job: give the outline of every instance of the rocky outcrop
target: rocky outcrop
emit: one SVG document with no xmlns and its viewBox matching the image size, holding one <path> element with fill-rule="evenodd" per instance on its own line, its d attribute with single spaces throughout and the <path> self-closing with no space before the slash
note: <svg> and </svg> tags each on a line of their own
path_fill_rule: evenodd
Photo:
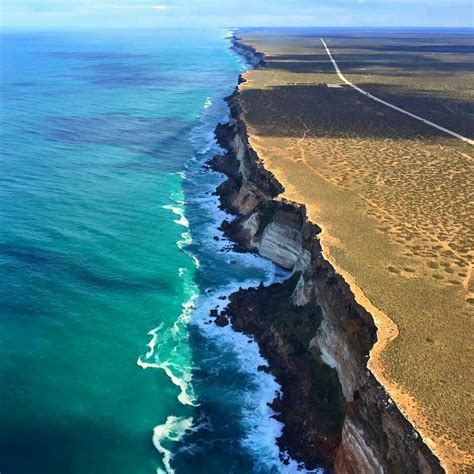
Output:
<svg viewBox="0 0 474 474">
<path fill-rule="evenodd" d="M 258 250 L 261 256 L 271 259 L 277 264 L 286 269 L 292 270 L 295 266 L 301 252 L 302 242 L 301 226 L 298 226 L 298 216 L 290 215 L 277 211 L 272 220 L 264 229 L 258 246 Z"/>
<path fill-rule="evenodd" d="M 238 54 L 245 58 L 246 62 L 253 67 L 258 67 L 264 64 L 264 55 L 251 46 L 243 43 L 238 38 L 234 36 L 232 39 L 232 49 Z"/>
<path fill-rule="evenodd" d="M 321 318 L 321 313 L 318 307 L 310 304 L 301 309 L 291 304 L 291 294 L 295 285 L 295 278 L 290 278 L 285 283 L 239 291 L 231 296 L 226 312 L 230 318 L 234 329 L 254 336 L 259 344 L 261 352 L 268 362 L 270 370 L 283 388 L 282 396 L 274 400 L 272 406 L 277 413 L 276 418 L 284 424 L 282 436 L 278 440 L 282 453 L 289 452 L 292 458 L 303 461 L 308 469 L 323 467 L 330 470 L 334 464 L 337 449 L 341 441 L 341 431 L 344 418 L 344 401 L 336 373 L 325 365 L 317 362 L 310 350 L 310 335 L 317 331 Z"/>
<path fill-rule="evenodd" d="M 438 460 L 430 451 L 366 366 L 370 351 L 377 338 L 377 329 L 370 314 L 357 303 L 347 283 L 324 258 L 318 236 L 321 229 L 307 219 L 305 206 L 275 198 L 284 190 L 272 174 L 267 171 L 249 143 L 237 90 L 228 100 L 232 119 L 226 126 L 220 126 L 217 131 L 218 141 L 229 151 L 225 158 L 215 159 L 219 169 L 230 177 L 217 191 L 224 207 L 236 214 L 235 220 L 222 224 L 225 234 L 235 241 L 237 249 L 244 251 L 255 251 L 292 272 L 291 291 L 281 292 L 293 308 L 320 308 L 321 317 L 317 324 L 301 320 L 299 330 L 308 335 L 307 341 L 299 348 L 310 356 L 315 366 L 322 364 L 333 369 L 337 375 L 343 395 L 344 419 L 339 437 L 332 432 L 332 440 L 338 440 L 333 452 L 334 470 L 338 473 L 434 473 L 443 472 Z M 283 334 L 293 331 L 291 315 L 299 311 L 287 309 L 288 320 L 277 335 L 271 318 L 263 325 L 274 335 L 271 339 L 260 325 L 252 324 L 252 318 L 257 321 L 261 316 L 260 312 L 243 310 L 237 302 L 246 299 L 242 295 L 233 298 L 229 314 L 232 321 L 238 321 L 238 329 L 255 334 L 268 361 L 277 359 L 277 364 L 269 367 L 284 379 L 292 377 L 281 372 L 294 370 L 287 338 Z M 281 447 L 296 457 L 314 464 L 315 459 L 309 455 L 310 449 L 298 449 L 298 442 L 286 440 Z M 234 40 L 233 48 L 241 54 L 252 64 L 260 64 L 263 58 L 252 49 Z M 304 424 L 292 432 L 298 434 L 300 443 L 307 438 L 308 430 L 318 431 L 318 417 L 314 417 L 314 423 Z M 317 409 L 313 404 L 304 407 L 308 414 Z M 233 162 L 222 166 L 224 159 Z M 278 299 L 278 291 L 271 297 Z M 281 354 L 272 356 L 272 351 Z"/>
</svg>

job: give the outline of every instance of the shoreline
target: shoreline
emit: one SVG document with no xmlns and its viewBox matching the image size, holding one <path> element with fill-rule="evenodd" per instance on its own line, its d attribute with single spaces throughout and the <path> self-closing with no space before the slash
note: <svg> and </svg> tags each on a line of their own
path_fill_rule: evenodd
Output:
<svg viewBox="0 0 474 474">
<path fill-rule="evenodd" d="M 224 173 L 213 171 L 208 163 L 209 159 L 224 151 L 215 140 L 215 132 L 216 124 L 229 121 L 229 105 L 224 99 L 233 92 L 233 85 L 227 81 L 223 90 L 208 99 L 199 120 L 196 137 L 192 142 L 197 146 L 194 157 L 185 167 L 190 176 L 189 182 L 200 187 L 188 202 L 197 203 L 203 214 L 209 217 L 201 235 L 193 235 L 193 244 L 207 248 L 196 253 L 204 267 L 210 261 L 223 265 L 227 264 L 231 265 L 232 281 L 227 281 L 225 269 L 222 281 L 202 287 L 203 291 L 197 300 L 190 323 L 207 338 L 219 347 L 219 353 L 225 356 L 228 351 L 233 354 L 238 362 L 239 370 L 247 376 L 252 385 L 251 389 L 244 392 L 240 405 L 242 412 L 240 422 L 244 435 L 238 440 L 241 445 L 245 456 L 250 455 L 256 466 L 270 466 L 279 472 L 281 468 L 280 451 L 276 441 L 280 435 L 283 425 L 277 418 L 272 402 L 282 389 L 273 375 L 257 368 L 267 366 L 267 361 L 263 358 L 254 338 L 234 330 L 230 324 L 220 327 L 214 323 L 214 317 L 209 317 L 216 311 L 223 311 L 229 302 L 228 297 L 243 288 L 252 288 L 264 281 L 267 286 L 287 279 L 287 273 L 270 261 L 255 254 L 244 254 L 233 250 L 233 243 L 226 238 L 220 228 L 221 221 L 233 218 L 220 204 L 214 190 L 227 179 Z M 296 472 L 301 468 L 292 457 L 287 457 L 285 471 Z M 251 274 L 247 271 L 263 273 L 261 277 Z M 206 260 L 206 253 L 214 256 Z M 203 145 L 201 141 L 202 135 L 206 137 Z M 190 213 L 189 218 L 192 226 L 193 219 Z M 235 269 L 239 277 L 235 278 Z M 246 272 L 241 275 L 243 268 Z"/>
<path fill-rule="evenodd" d="M 334 410 L 341 410 L 342 396 L 335 371 L 321 363 L 316 369 L 317 378 L 308 384 L 309 377 L 298 380 L 292 373 L 296 367 L 299 373 L 314 374 L 314 360 L 309 352 L 295 355 L 295 348 L 281 327 L 277 328 L 268 321 L 258 321 L 255 315 L 265 311 L 267 300 L 272 299 L 279 302 L 272 311 L 284 311 L 285 316 L 289 315 L 302 321 L 313 315 L 320 321 L 320 308 L 316 306 L 309 307 L 303 312 L 291 304 L 288 299 L 280 299 L 282 290 L 290 296 L 295 282 L 290 273 L 285 279 L 274 282 L 262 282 L 257 286 L 241 287 L 228 295 L 226 303 L 212 308 L 210 314 L 213 324 L 221 327 L 230 326 L 232 330 L 254 339 L 265 362 L 256 369 L 260 372 L 270 373 L 280 388 L 275 397 L 268 405 L 275 413 L 273 417 L 282 424 L 283 431 L 276 440 L 280 453 L 280 460 L 283 465 L 296 462 L 303 472 L 332 472 L 336 449 L 340 442 L 340 431 L 342 427 L 340 412 L 335 414 L 335 419 L 326 419 L 334 417 Z M 228 154 L 215 156 L 205 164 L 214 171 L 226 175 L 228 179 L 221 184 L 215 193 L 219 199 L 220 207 L 232 220 L 224 220 L 220 228 L 224 236 L 234 247 L 234 251 L 240 254 L 251 254 L 271 260 L 255 252 L 249 252 L 245 240 L 234 232 L 233 225 L 239 218 L 234 207 L 225 202 L 228 195 L 227 184 L 230 178 L 238 173 L 238 162 L 232 154 Z M 216 139 L 222 149 L 229 150 L 227 125 L 219 124 L 216 129 Z M 300 437 L 300 428 L 303 423 L 315 432 L 311 435 L 306 435 L 303 443 Z M 335 390 L 321 395 L 313 385 L 318 383 Z M 276 343 L 292 354 L 291 359 L 272 349 Z M 326 406 L 310 414 L 306 410 L 308 405 L 315 406 L 317 404 Z M 331 426 L 327 429 L 321 431 L 322 425 L 339 424 L 339 433 Z M 318 320 L 309 323 L 314 329 L 317 325 Z M 331 398 L 335 393 L 337 400 L 336 405 Z M 332 412 L 328 418 L 325 408 Z M 310 338 L 304 343 L 309 348 Z"/>
<path fill-rule="evenodd" d="M 244 170 L 244 181 L 263 180 L 265 184 L 263 194 L 259 187 L 238 183 L 234 175 L 237 168 L 217 163 L 217 169 L 229 175 L 229 180 L 218 188 L 223 207 L 239 216 L 236 220 L 223 226 L 227 236 L 236 242 L 240 251 L 253 251 L 272 259 L 271 255 L 265 255 L 256 240 L 262 239 L 259 218 L 259 207 L 263 201 L 269 201 L 277 207 L 283 205 L 292 207 L 303 219 L 302 227 L 311 227 L 318 241 L 317 256 L 329 270 L 334 278 L 338 279 L 345 295 L 355 307 L 364 322 L 373 333 L 369 337 L 362 354 L 363 363 L 349 368 L 341 367 L 340 361 L 331 358 L 330 350 L 326 347 L 326 355 L 320 347 L 326 344 L 319 329 L 311 344 L 320 352 L 320 360 L 335 369 L 338 373 L 346 399 L 346 419 L 342 432 L 342 441 L 339 447 L 335 467 L 336 471 L 341 472 L 352 464 L 351 469 L 356 468 L 361 452 L 353 453 L 355 447 L 351 446 L 362 424 L 367 428 L 368 420 L 355 420 L 356 405 L 361 404 L 354 395 L 363 399 L 358 390 L 360 385 L 368 387 L 380 397 L 382 407 L 378 407 L 379 412 L 385 408 L 390 411 L 395 423 L 401 426 L 403 434 L 409 438 L 407 442 L 416 456 L 410 461 L 417 464 L 417 468 L 412 472 L 422 472 L 424 464 L 429 470 L 425 472 L 443 472 L 443 469 L 434 455 L 436 451 L 431 440 L 425 439 L 430 449 L 425 445 L 423 437 L 415 429 L 406 412 L 395 406 L 390 394 L 395 392 L 393 388 L 387 388 L 388 383 L 377 372 L 377 361 L 386 343 L 398 336 L 398 330 L 395 324 L 385 315 L 376 310 L 364 294 L 346 273 L 339 269 L 324 249 L 323 243 L 326 233 L 309 219 L 303 206 L 283 200 L 279 196 L 284 190 L 274 175 L 264 168 L 264 164 L 242 118 L 238 102 L 239 86 L 228 100 L 231 111 L 231 123 L 227 127 L 235 129 L 235 137 L 229 139 L 226 147 L 228 151 L 227 158 L 233 154 L 239 163 L 239 171 L 242 175 L 242 165 L 246 153 L 251 155 L 250 170 Z M 250 65 L 257 67 L 264 62 L 264 57 L 252 47 L 242 44 L 234 35 L 232 49 L 245 58 Z M 301 275 L 292 297 L 306 304 L 308 298 L 304 274 L 309 268 L 296 268 L 298 264 L 303 267 L 302 262 L 294 262 L 293 273 Z M 384 462 L 383 455 L 375 455 L 370 442 L 358 440 L 357 450 L 364 452 L 364 457 L 374 458 L 375 466 L 383 467 Z M 222 129 L 217 128 L 216 133 L 218 141 L 224 139 Z M 350 379 L 361 377 L 362 371 L 366 371 L 362 384 Z M 323 302 L 321 307 L 326 315 L 330 309 Z M 246 80 L 242 74 L 239 78 L 239 85 Z M 415 460 L 419 453 L 423 460 L 419 462 Z M 351 345 L 350 341 L 344 341 L 342 345 Z M 381 451 L 386 451 L 386 447 L 378 446 Z M 247 196 L 241 196 L 243 187 Z M 271 218 L 267 225 L 274 223 Z M 285 385 L 281 387 L 285 394 Z M 402 464 L 407 460 L 400 460 Z M 310 254 L 309 259 L 315 256 Z"/>
<path fill-rule="evenodd" d="M 281 431 L 281 423 L 274 418 L 275 414 L 270 403 L 281 389 L 271 374 L 257 372 L 257 367 L 266 364 L 255 341 L 240 333 L 233 331 L 230 325 L 224 330 L 214 325 L 209 316 L 210 309 L 226 307 L 228 301 L 227 296 L 240 289 L 258 285 L 262 278 L 268 285 L 285 277 L 273 263 L 256 255 L 237 254 L 230 249 L 232 245 L 219 230 L 220 223 L 229 216 L 220 206 L 214 190 L 226 177 L 220 173 L 211 172 L 205 163 L 208 159 L 222 151 L 215 141 L 214 131 L 217 123 L 229 121 L 229 108 L 224 99 L 232 92 L 234 79 L 243 69 L 237 69 L 208 96 L 193 125 L 187 132 L 193 151 L 180 174 L 183 179 L 183 195 L 170 195 L 172 203 L 163 208 L 173 213 L 175 224 L 184 231 L 176 242 L 177 247 L 193 261 L 197 275 L 205 276 L 206 284 L 195 279 L 187 281 L 193 299 L 182 305 L 183 311 L 171 329 L 171 333 L 183 323 L 188 325 L 189 340 L 198 340 L 202 345 L 190 342 L 193 364 L 188 364 L 192 378 L 183 380 L 184 371 L 175 370 L 175 365 L 168 366 L 167 362 L 149 365 L 144 356 L 138 365 L 163 369 L 174 385 L 181 389 L 180 382 L 189 384 L 187 392 L 196 396 L 194 406 L 184 406 L 181 400 L 186 393 L 182 390 L 178 397 L 181 406 L 162 420 L 153 430 L 152 442 L 159 455 L 168 461 L 167 472 L 182 463 L 191 461 L 184 449 L 188 445 L 202 447 L 204 453 L 215 433 L 216 442 L 225 437 L 228 427 L 219 427 L 219 420 L 213 420 L 214 411 L 199 408 L 210 400 L 205 396 L 201 399 L 204 373 L 208 370 L 216 371 L 217 376 L 212 382 L 218 395 L 222 389 L 230 389 L 225 378 L 222 385 L 219 381 L 219 372 L 235 371 L 235 379 L 245 380 L 253 386 L 237 393 L 240 403 L 234 407 L 234 401 L 220 400 L 219 406 L 225 411 L 228 406 L 232 426 L 241 428 L 241 436 L 234 441 L 241 444 L 239 459 L 245 463 L 253 462 L 255 466 L 270 465 L 276 469 L 280 467 L 279 450 L 275 441 Z M 147 345 L 151 357 L 151 347 L 160 349 L 157 327 L 152 339 Z M 212 269 L 227 266 L 218 282 L 213 280 Z M 183 283 L 187 273 L 181 267 L 178 272 Z M 209 361 L 218 355 L 220 359 L 208 367 Z M 203 415 L 209 416 L 209 424 L 203 421 Z M 232 58 L 241 66 L 241 58 Z M 224 46 L 228 55 L 228 41 Z M 291 468 L 297 467 L 291 459 Z M 196 347 L 205 351 L 194 352 Z M 215 422 L 216 430 L 210 428 Z"/>
</svg>

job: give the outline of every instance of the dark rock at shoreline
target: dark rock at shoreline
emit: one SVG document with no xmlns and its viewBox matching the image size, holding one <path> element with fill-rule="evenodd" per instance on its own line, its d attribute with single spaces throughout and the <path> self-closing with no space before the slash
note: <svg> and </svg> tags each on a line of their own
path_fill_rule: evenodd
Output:
<svg viewBox="0 0 474 474">
<path fill-rule="evenodd" d="M 309 350 L 309 334 L 315 334 L 319 318 L 308 320 L 309 328 L 301 322 L 300 333 L 306 336 L 305 344 L 303 348 L 291 328 L 301 309 L 290 304 L 290 296 L 296 282 L 292 282 L 265 287 L 262 281 L 257 289 L 240 290 L 231 296 L 227 312 L 233 329 L 256 338 L 262 354 L 268 362 L 268 366 L 260 365 L 258 371 L 273 374 L 283 389 L 283 398 L 276 397 L 271 406 L 276 413 L 275 418 L 284 424 L 283 433 L 278 442 L 282 453 L 290 452 L 293 459 L 304 460 L 307 468 L 332 468 L 340 440 L 343 416 L 342 404 L 344 403 L 334 371 L 316 362 Z M 231 153 L 212 158 L 208 163 L 214 170 L 225 173 L 229 178 L 216 189 L 223 209 L 238 216 L 231 221 L 224 220 L 220 227 L 225 237 L 234 243 L 233 251 L 250 252 L 248 237 L 242 233 L 242 221 L 245 216 L 239 216 L 240 209 L 234 206 L 235 198 L 242 185 L 242 177 L 239 173 L 239 162 Z M 216 130 L 216 137 L 221 146 L 230 147 L 230 141 L 235 134 L 231 128 L 219 125 Z M 226 316 L 222 315 L 214 321 L 219 326 L 225 326 L 230 323 Z M 263 187 L 270 189 L 272 194 L 278 187 L 271 181 Z M 319 377 L 314 377 L 312 372 L 319 373 Z M 273 311 L 280 306 L 281 311 Z M 317 407 L 314 411 L 307 407 Z M 282 285 L 287 291 L 282 291 Z M 320 385 L 326 388 L 320 390 Z"/>
<path fill-rule="evenodd" d="M 224 124 L 220 123 L 216 127 L 215 132 L 215 136 L 216 140 L 220 147 L 224 149 L 228 149 L 230 145 L 230 142 L 234 135 L 233 127 L 228 123 Z"/>
<path fill-rule="evenodd" d="M 228 153 L 209 161 L 210 167 L 230 177 L 217 188 L 221 208 L 237 217 L 230 222 L 224 221 L 221 227 L 224 236 L 235 243 L 233 251 L 256 252 L 295 272 L 293 277 L 282 284 L 237 291 L 231 296 L 227 314 L 234 329 L 254 337 L 274 376 L 282 388 L 283 395 L 272 402 L 276 418 L 284 424 L 282 435 L 278 440 L 282 462 L 288 462 L 288 457 L 305 464 L 306 469 L 322 467 L 328 472 L 347 474 L 389 472 L 438 473 L 443 471 L 437 461 L 367 368 L 367 356 L 376 339 L 376 328 L 370 315 L 357 304 L 347 284 L 323 257 L 317 236 L 322 229 L 308 221 L 304 206 L 274 198 L 284 190 L 281 184 L 266 169 L 249 142 L 237 89 L 227 100 L 231 110 L 231 122 L 216 128 L 216 140 Z M 253 48 L 242 45 L 236 40 L 233 47 L 257 66 L 262 59 Z M 221 313 L 219 326 L 230 324 L 226 316 Z M 335 370 L 324 364 L 322 360 L 335 365 Z M 321 311 L 318 304 L 324 307 L 323 325 Z M 272 223 L 271 232 L 263 233 Z M 282 248 L 285 254 L 282 262 Z"/>
<path fill-rule="evenodd" d="M 229 321 L 227 317 L 222 314 L 216 318 L 214 322 L 215 322 L 216 325 L 220 327 L 224 327 L 228 325 L 229 323 Z"/>
<path fill-rule="evenodd" d="M 239 171 L 239 165 L 238 161 L 233 158 L 229 153 L 224 155 L 216 155 L 206 163 L 209 167 L 215 171 L 220 172 L 229 176 L 237 176 Z"/>
<path fill-rule="evenodd" d="M 341 430 L 344 417 L 344 401 L 336 374 L 328 367 L 316 361 L 310 349 L 310 335 L 316 331 L 321 321 L 320 308 L 309 305 L 304 308 L 298 308 L 289 301 L 295 283 L 293 278 L 282 284 L 237 291 L 230 298 L 230 303 L 227 310 L 234 330 L 256 337 L 262 354 L 268 362 L 269 366 L 259 366 L 257 370 L 267 373 L 271 372 L 283 389 L 283 398 L 275 398 L 270 407 L 277 413 L 274 417 L 284 424 L 282 436 L 277 440 L 282 452 L 289 451 L 292 458 L 304 460 L 306 468 L 311 469 L 320 467 L 331 469 L 341 437 Z"/>
</svg>

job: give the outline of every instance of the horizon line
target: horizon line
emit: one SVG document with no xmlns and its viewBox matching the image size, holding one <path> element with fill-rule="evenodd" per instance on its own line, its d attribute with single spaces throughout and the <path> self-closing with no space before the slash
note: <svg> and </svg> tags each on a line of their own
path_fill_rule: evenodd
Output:
<svg viewBox="0 0 474 474">
<path fill-rule="evenodd" d="M 266 25 L 254 26 L 247 26 L 243 25 L 239 26 L 191 26 L 187 25 L 183 26 L 178 25 L 134 26 L 109 26 L 105 25 L 99 26 L 75 26 L 73 27 L 67 26 L 12 25 L 8 26 L 0 25 L 0 31 L 11 29 L 46 30 L 116 30 L 145 30 L 168 29 L 198 30 L 207 29 L 222 29 L 235 30 L 247 28 L 250 29 L 308 29 L 321 28 L 344 29 L 364 29 L 368 30 L 381 29 L 389 29 L 393 30 L 400 29 L 423 29 L 427 30 L 432 29 L 455 29 L 474 30 L 474 26 L 450 26 L 434 25 L 432 26 L 408 25 L 391 26 L 385 25 L 376 26 L 372 25 L 352 26 L 330 25 L 312 25 L 290 26 L 270 26 Z"/>
</svg>

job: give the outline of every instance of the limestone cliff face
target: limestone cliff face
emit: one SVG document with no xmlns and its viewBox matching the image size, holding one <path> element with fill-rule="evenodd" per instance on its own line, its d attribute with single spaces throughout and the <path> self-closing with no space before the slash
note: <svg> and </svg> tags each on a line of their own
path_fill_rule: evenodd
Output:
<svg viewBox="0 0 474 474">
<path fill-rule="evenodd" d="M 232 41 L 232 49 L 238 54 L 244 57 L 247 63 L 253 67 L 257 67 L 262 65 L 264 61 L 264 54 L 257 52 L 253 47 L 244 44 L 239 41 L 235 36 Z"/>
<path fill-rule="evenodd" d="M 239 249 L 255 251 L 292 272 L 296 283 L 291 298 L 295 305 L 304 306 L 311 302 L 321 307 L 323 316 L 321 324 L 311 337 L 311 351 L 315 359 L 332 367 L 337 373 L 346 402 L 346 414 L 342 432 L 342 440 L 337 452 L 334 469 L 338 473 L 443 473 L 438 460 L 430 451 L 375 378 L 367 368 L 369 353 L 377 337 L 377 330 L 370 314 L 356 302 L 348 284 L 323 257 L 318 237 L 320 230 L 315 224 L 308 221 L 304 206 L 276 198 L 284 190 L 272 174 L 267 171 L 248 141 L 247 131 L 239 103 L 239 95 L 237 91 L 229 99 L 232 119 L 227 126 L 222 126 L 217 138 L 231 153 L 225 158 L 238 161 L 228 180 L 219 190 L 223 204 L 239 216 L 231 223 L 226 223 L 223 228 L 238 244 Z M 258 65 L 263 59 L 254 50 L 234 42 L 234 49 L 241 53 L 252 65 Z"/>
</svg>

